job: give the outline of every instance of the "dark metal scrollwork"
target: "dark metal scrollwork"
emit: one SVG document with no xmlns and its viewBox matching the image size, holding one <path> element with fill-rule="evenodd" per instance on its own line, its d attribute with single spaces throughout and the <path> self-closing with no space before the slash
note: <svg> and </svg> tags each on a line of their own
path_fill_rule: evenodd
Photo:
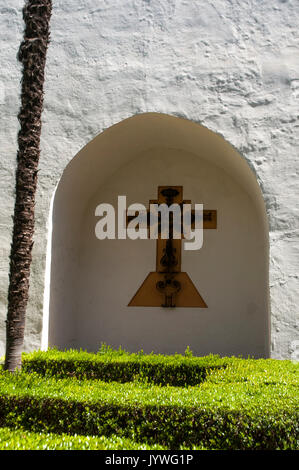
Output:
<svg viewBox="0 0 299 470">
<path fill-rule="evenodd" d="M 158 281 L 156 285 L 157 290 L 162 293 L 164 294 L 164 299 L 165 297 L 164 304 L 163 302 L 162 307 L 167 308 L 174 308 L 175 306 L 174 299 L 176 294 L 180 291 L 181 287 L 181 286 L 180 282 L 175 279 L 174 280 L 174 275 L 171 273 L 166 273 L 164 276 L 164 281 Z"/>
<path fill-rule="evenodd" d="M 173 245 L 173 225 L 172 214 L 170 214 L 170 218 L 169 237 L 166 243 L 166 246 L 163 251 L 164 253 L 161 258 L 160 263 L 165 269 L 163 271 L 164 277 L 164 281 L 160 281 L 156 283 L 156 287 L 158 291 L 164 294 L 164 302 L 161 307 L 167 308 L 171 308 L 175 307 L 174 299 L 176 294 L 180 291 L 181 287 L 180 282 L 175 279 L 176 274 L 174 270 L 178 263 L 178 259 L 176 254 L 176 250 Z M 167 206 L 170 206 L 173 202 L 174 197 L 180 193 L 175 189 L 170 187 L 162 190 L 161 194 L 165 197 Z"/>
</svg>

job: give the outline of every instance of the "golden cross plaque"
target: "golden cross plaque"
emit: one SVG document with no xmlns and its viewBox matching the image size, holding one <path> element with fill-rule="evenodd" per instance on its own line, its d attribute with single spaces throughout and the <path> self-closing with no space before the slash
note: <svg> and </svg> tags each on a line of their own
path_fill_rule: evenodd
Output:
<svg viewBox="0 0 299 470">
<path fill-rule="evenodd" d="M 181 238 L 173 238 L 173 221 L 171 211 L 169 212 L 169 237 L 166 239 L 161 238 L 160 224 L 156 250 L 156 272 L 150 272 L 127 306 L 160 307 L 168 308 L 181 307 L 192 307 L 207 308 L 207 305 L 194 285 L 187 273 L 181 271 L 181 245 L 183 234 Z M 167 204 L 168 207 L 174 204 L 179 204 L 181 208 L 183 204 L 191 204 L 191 201 L 183 200 L 183 186 L 158 186 L 158 199 L 149 201 L 150 204 Z M 217 229 L 217 210 L 203 210 L 203 229 Z M 194 228 L 194 215 L 195 211 L 191 210 L 191 228 Z M 147 211 L 147 228 L 150 229 L 150 211 Z M 132 220 L 133 216 L 127 215 L 127 224 Z"/>
</svg>

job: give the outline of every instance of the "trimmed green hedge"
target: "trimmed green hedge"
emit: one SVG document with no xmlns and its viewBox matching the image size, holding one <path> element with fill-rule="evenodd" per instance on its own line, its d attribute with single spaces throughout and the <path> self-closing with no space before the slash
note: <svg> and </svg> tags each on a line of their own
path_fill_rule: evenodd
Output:
<svg viewBox="0 0 299 470">
<path fill-rule="evenodd" d="M 31 432 L 24 429 L 13 429 L 5 427 L 0 429 L 0 450 L 83 450 L 161 450 L 165 449 L 163 446 L 155 445 L 150 446 L 143 443 L 138 443 L 131 440 L 119 437 L 114 435 L 109 437 L 101 436 L 93 436 L 71 435 L 63 433 L 59 434 L 39 432 Z"/>
<path fill-rule="evenodd" d="M 171 356 L 137 353 L 129 353 L 120 349 L 116 352 L 104 344 L 97 355 L 83 351 L 72 350 L 63 352 L 53 349 L 46 352 L 39 351 L 29 354 L 23 354 L 23 370 L 29 372 L 36 372 L 42 375 L 53 376 L 60 378 L 71 377 L 91 379 L 97 379 L 105 381 L 115 381 L 123 383 L 135 380 L 140 380 L 155 384 L 177 386 L 196 385 L 204 381 L 208 372 L 226 366 L 228 360 L 213 355 L 202 358 L 193 357 L 188 349 L 185 356 L 178 354 Z"/>
<path fill-rule="evenodd" d="M 152 445 L 158 444 L 169 449 L 190 448 L 200 446 L 209 449 L 298 449 L 299 432 L 298 385 L 298 366 L 290 361 L 263 360 L 228 358 L 222 359 L 214 357 L 198 358 L 144 356 L 142 360 L 178 365 L 179 361 L 191 360 L 220 367 L 209 369 L 202 385 L 181 387 L 153 385 L 145 381 L 121 383 L 72 378 L 57 378 L 53 376 L 24 371 L 14 374 L 0 372 L 0 426 L 20 426 L 32 431 L 92 435 L 116 436 Z M 118 355 L 111 354 L 111 363 L 116 361 Z M 73 358 L 84 358 L 85 353 L 79 356 L 72 352 Z M 118 356 L 119 363 L 126 357 Z"/>
<path fill-rule="evenodd" d="M 38 400 L 31 397 L 6 397 L 5 402 L 0 400 L 1 426 L 21 426 L 30 430 L 48 432 L 93 435 L 102 435 L 109 436 L 113 434 L 145 442 L 149 445 L 159 443 L 171 449 L 177 449 L 181 446 L 195 446 L 200 443 L 208 448 L 223 449 L 298 449 L 298 427 L 295 422 L 299 418 L 293 412 L 278 410 L 268 410 L 266 414 L 245 410 L 232 410 L 221 408 L 212 409 L 196 407 L 192 408 L 164 406 L 153 407 L 138 405 L 119 406 L 105 403 L 90 404 L 82 402 L 69 402 L 57 399 L 46 399 Z"/>
</svg>

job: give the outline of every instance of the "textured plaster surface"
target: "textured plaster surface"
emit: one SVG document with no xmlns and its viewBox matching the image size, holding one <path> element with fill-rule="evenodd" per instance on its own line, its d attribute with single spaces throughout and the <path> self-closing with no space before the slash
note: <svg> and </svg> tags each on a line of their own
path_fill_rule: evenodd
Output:
<svg viewBox="0 0 299 470">
<path fill-rule="evenodd" d="M 199 123 L 220 134 L 238 150 L 255 172 L 264 195 L 270 230 L 270 274 L 272 358 L 297 358 L 299 348 L 298 290 L 299 258 L 298 230 L 299 68 L 299 2 L 295 0 L 91 0 L 54 0 L 51 24 L 51 41 L 47 60 L 40 168 L 36 207 L 36 229 L 26 330 L 25 350 L 40 348 L 41 340 L 49 207 L 52 195 L 66 165 L 83 146 L 104 129 L 136 113 L 159 112 L 183 117 Z M 16 56 L 23 30 L 21 0 L 2 0 L 0 7 L 1 34 L 0 59 L 0 142 L 1 200 L 0 331 L 1 354 L 5 345 L 5 326 L 8 271 L 14 197 L 14 171 L 16 162 L 19 98 L 21 72 Z"/>
</svg>

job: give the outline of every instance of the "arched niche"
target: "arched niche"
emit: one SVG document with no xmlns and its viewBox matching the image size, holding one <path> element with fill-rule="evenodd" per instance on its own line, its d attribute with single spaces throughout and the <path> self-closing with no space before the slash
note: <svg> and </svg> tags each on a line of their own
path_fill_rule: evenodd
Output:
<svg viewBox="0 0 299 470">
<path fill-rule="evenodd" d="M 84 147 L 65 168 L 53 200 L 49 313 L 48 344 L 63 348 L 81 348 L 96 352 L 102 342 L 129 350 L 162 353 L 183 353 L 188 345 L 196 355 L 216 354 L 267 357 L 269 352 L 268 235 L 267 218 L 262 194 L 254 174 L 247 163 L 233 147 L 220 136 L 200 125 L 185 119 L 157 113 L 147 113 L 131 117 L 105 130 Z M 197 251 L 182 251 L 182 269 L 187 272 L 209 307 L 205 309 L 196 308 L 128 307 L 128 303 L 149 272 L 155 270 L 155 258 L 156 242 L 152 240 L 98 240 L 95 235 L 95 207 L 102 202 L 111 203 L 116 207 L 118 195 L 126 195 L 128 204 L 138 202 L 148 206 L 149 199 L 156 199 L 158 185 L 183 185 L 185 198 L 218 211 L 218 229 L 204 231 L 203 247 Z"/>
</svg>

